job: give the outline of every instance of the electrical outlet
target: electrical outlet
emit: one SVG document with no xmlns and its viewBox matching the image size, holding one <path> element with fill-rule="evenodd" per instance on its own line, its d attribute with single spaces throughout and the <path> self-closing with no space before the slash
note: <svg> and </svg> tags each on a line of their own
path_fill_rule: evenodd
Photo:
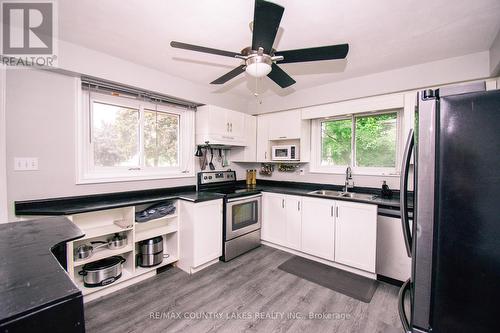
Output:
<svg viewBox="0 0 500 333">
<path fill-rule="evenodd" d="M 305 174 L 305 173 L 304 169 L 300 169 L 299 168 L 298 173 L 300 176 L 304 176 Z"/>
<path fill-rule="evenodd" d="M 33 171 L 38 170 L 38 158 L 14 157 L 14 170 L 17 171 Z"/>
</svg>

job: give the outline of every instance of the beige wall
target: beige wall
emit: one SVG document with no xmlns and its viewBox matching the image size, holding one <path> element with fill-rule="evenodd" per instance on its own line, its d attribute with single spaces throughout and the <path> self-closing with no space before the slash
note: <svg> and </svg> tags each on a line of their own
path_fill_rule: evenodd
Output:
<svg viewBox="0 0 500 333">
<path fill-rule="evenodd" d="M 77 86 L 75 78 L 46 71 L 32 70 L 8 69 L 7 74 L 6 100 L 7 148 L 7 190 L 10 220 L 14 219 L 14 209 L 13 204 L 15 200 L 22 200 L 112 192 L 138 190 L 189 185 L 195 185 L 195 177 L 186 178 L 97 184 L 75 185 L 75 115 Z M 13 171 L 13 157 L 37 157 L 39 161 L 39 171 Z"/>
</svg>

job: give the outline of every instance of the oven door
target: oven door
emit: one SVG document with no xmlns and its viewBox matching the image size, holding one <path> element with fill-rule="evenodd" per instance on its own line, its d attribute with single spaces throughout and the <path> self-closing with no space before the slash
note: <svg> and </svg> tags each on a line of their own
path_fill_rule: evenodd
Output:
<svg viewBox="0 0 500 333">
<path fill-rule="evenodd" d="M 226 241 L 259 229 L 261 228 L 261 200 L 262 194 L 236 198 L 228 199 L 226 205 L 226 235 L 225 239 Z"/>
</svg>

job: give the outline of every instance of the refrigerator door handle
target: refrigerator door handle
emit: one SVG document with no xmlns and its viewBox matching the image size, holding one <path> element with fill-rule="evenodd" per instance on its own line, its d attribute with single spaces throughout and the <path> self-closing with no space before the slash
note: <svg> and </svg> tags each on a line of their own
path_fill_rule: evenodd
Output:
<svg viewBox="0 0 500 333">
<path fill-rule="evenodd" d="M 400 187 L 401 185 L 400 198 L 401 220 L 404 239 L 408 257 L 411 257 L 412 240 L 412 236 L 410 230 L 408 211 L 408 188 L 407 190 L 408 182 L 408 175 L 412 151 L 414 146 L 414 133 L 412 128 L 409 133 L 405 148 L 401 172 Z"/>
<path fill-rule="evenodd" d="M 404 306 L 404 302 L 406 294 L 410 289 L 410 287 L 411 279 L 408 279 L 402 286 L 399 292 L 398 297 L 398 311 L 401 322 L 405 333 L 411 333 L 409 320 L 408 319 L 406 315 L 405 307 Z"/>
</svg>

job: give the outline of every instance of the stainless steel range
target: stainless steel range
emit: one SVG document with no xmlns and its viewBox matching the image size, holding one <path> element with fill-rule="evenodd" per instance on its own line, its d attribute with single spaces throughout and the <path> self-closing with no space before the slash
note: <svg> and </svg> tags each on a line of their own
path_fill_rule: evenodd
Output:
<svg viewBox="0 0 500 333">
<path fill-rule="evenodd" d="M 238 186 L 235 171 L 212 171 L 198 173 L 198 191 L 202 191 L 225 194 L 224 203 L 223 244 L 223 254 L 220 260 L 227 261 L 261 245 L 261 212 L 262 204 L 260 191 L 242 185 Z"/>
</svg>

